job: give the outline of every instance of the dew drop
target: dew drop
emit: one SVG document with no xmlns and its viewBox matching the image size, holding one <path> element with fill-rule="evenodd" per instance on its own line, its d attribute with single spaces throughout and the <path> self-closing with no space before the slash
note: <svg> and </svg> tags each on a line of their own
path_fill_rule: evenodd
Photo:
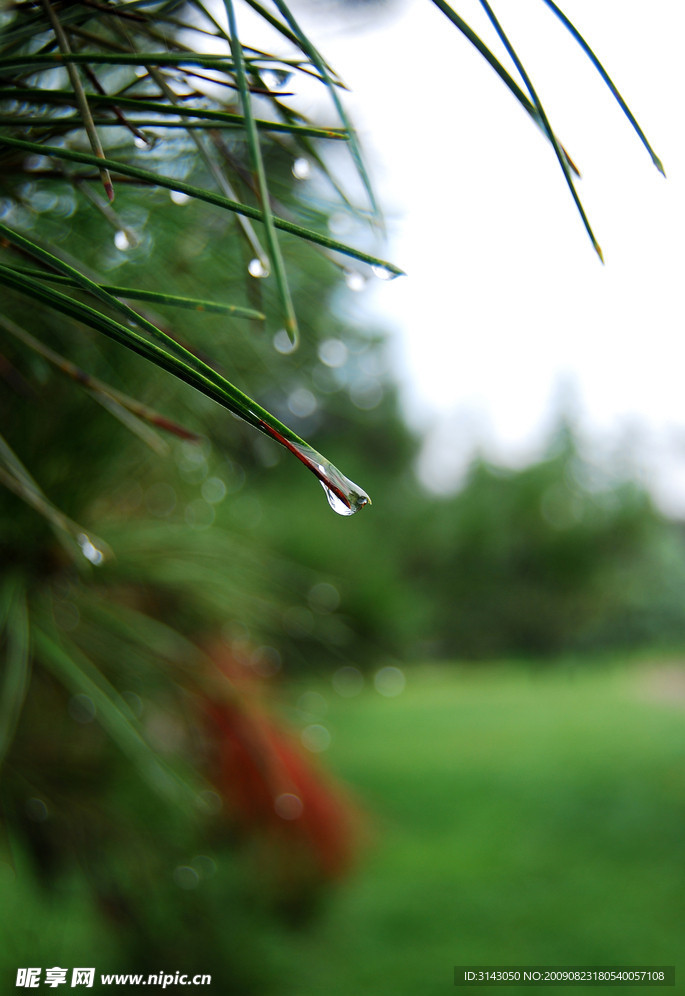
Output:
<svg viewBox="0 0 685 996">
<path fill-rule="evenodd" d="M 316 475 L 323 488 L 330 506 L 338 514 L 345 516 L 350 516 L 367 504 L 372 504 L 369 495 L 343 474 L 339 469 L 310 447 L 304 444 L 287 441 L 275 434 L 278 439 L 289 449 Z"/>
<path fill-rule="evenodd" d="M 299 180 L 307 180 L 311 174 L 311 165 L 308 159 L 300 157 L 295 159 L 292 165 L 292 173 L 295 178 Z"/>
<path fill-rule="evenodd" d="M 91 563 L 95 565 L 99 565 L 104 561 L 104 553 L 94 545 L 89 537 L 84 533 L 80 533 L 77 538 L 77 541 L 84 557 Z"/>
<path fill-rule="evenodd" d="M 190 195 L 182 191 L 172 190 L 170 193 L 170 198 L 172 202 L 178 205 L 184 205 L 190 201 L 191 199 Z"/>
<path fill-rule="evenodd" d="M 297 348 L 297 344 L 292 342 L 286 330 L 281 328 L 273 337 L 273 344 L 275 349 L 280 353 L 286 355 L 292 352 Z"/>
<path fill-rule="evenodd" d="M 270 270 L 268 263 L 265 259 L 260 259 L 255 256 L 248 265 L 248 271 L 251 276 L 255 278 L 265 278 L 269 276 Z"/>
<path fill-rule="evenodd" d="M 114 240 L 115 247 L 120 250 L 123 251 L 131 248 L 132 243 L 127 233 L 123 230 L 120 230 L 115 233 Z"/>
<path fill-rule="evenodd" d="M 345 281 L 348 288 L 349 289 L 355 292 L 360 292 L 366 287 L 366 280 L 364 276 L 357 271 L 345 271 Z"/>
<path fill-rule="evenodd" d="M 149 150 L 151 146 L 149 142 L 145 138 L 141 136 L 136 136 L 134 139 L 134 143 L 137 148 L 143 150 Z"/>
<path fill-rule="evenodd" d="M 372 270 L 373 274 L 380 280 L 386 281 L 394 279 L 397 275 L 386 267 L 381 265 L 373 265 Z"/>
<path fill-rule="evenodd" d="M 350 505 L 349 506 L 329 488 L 327 486 L 322 480 L 321 485 L 326 495 L 330 507 L 338 514 L 344 516 L 349 516 L 358 510 Z"/>
</svg>

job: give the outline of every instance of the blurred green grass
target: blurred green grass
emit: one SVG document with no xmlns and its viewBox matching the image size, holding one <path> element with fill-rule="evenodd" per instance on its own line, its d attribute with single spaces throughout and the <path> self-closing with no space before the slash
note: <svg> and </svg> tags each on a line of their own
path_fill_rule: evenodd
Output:
<svg viewBox="0 0 685 996">
<path fill-rule="evenodd" d="M 333 735 L 329 762 L 365 802 L 373 838 L 360 870 L 342 887 L 312 931 L 281 947 L 282 992 L 316 993 L 437 994 L 452 992 L 454 964 L 635 965 L 639 963 L 678 964 L 685 938 L 685 671 L 669 666 L 530 670 L 519 667 L 436 668 L 410 671 L 405 692 L 389 700 L 370 690 L 355 700 L 331 700 L 327 722 Z"/>
<path fill-rule="evenodd" d="M 367 680 L 365 692 L 347 700 L 334 694 L 320 676 L 283 692 L 288 703 L 296 702 L 302 690 L 317 691 L 329 703 L 324 722 L 333 738 L 324 760 L 348 786 L 363 811 L 365 844 L 355 872 L 334 888 L 313 918 L 290 926 L 252 910 L 241 941 L 246 959 L 255 958 L 252 991 L 275 996 L 362 993 L 435 996 L 452 992 L 454 964 L 636 965 L 681 963 L 685 925 L 685 666 L 666 662 L 620 666 L 584 661 L 582 666 L 450 666 L 407 669 L 405 690 L 396 698 L 383 698 Z M 21 870 L 18 879 L 4 874 L 0 922 L 7 943 L 0 961 L 10 984 L 29 950 L 32 965 L 95 964 L 99 971 L 136 971 L 135 965 L 120 968 L 121 943 L 96 916 L 85 891 L 75 885 L 50 898 L 28 886 Z M 225 904 L 226 957 L 236 943 L 236 910 Z M 182 965 L 183 952 L 170 948 L 167 969 Z M 207 949 L 208 972 L 223 954 Z M 191 902 L 203 903 L 199 890 Z"/>
</svg>

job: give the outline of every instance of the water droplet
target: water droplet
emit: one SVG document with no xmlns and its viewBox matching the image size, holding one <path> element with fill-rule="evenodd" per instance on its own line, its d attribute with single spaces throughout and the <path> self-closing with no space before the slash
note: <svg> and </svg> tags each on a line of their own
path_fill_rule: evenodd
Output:
<svg viewBox="0 0 685 996">
<path fill-rule="evenodd" d="M 172 190 L 170 193 L 170 198 L 172 202 L 178 205 L 184 205 L 190 201 L 191 199 L 190 195 L 182 191 Z"/>
<path fill-rule="evenodd" d="M 309 451 L 314 460 L 310 458 L 309 463 L 310 468 L 316 467 L 319 479 L 331 508 L 338 514 L 345 516 L 350 516 L 366 505 L 371 503 L 370 497 L 358 486 L 339 471 L 334 465 L 320 457 L 314 450 Z M 297 446 L 297 450 L 306 452 L 306 448 Z M 316 458 L 321 462 L 315 463 Z"/>
<path fill-rule="evenodd" d="M 80 533 L 77 538 L 77 541 L 84 557 L 91 563 L 95 565 L 99 565 L 104 561 L 104 553 L 94 545 L 89 537 L 84 533 Z"/>
<path fill-rule="evenodd" d="M 248 271 L 251 276 L 257 278 L 265 278 L 269 276 L 270 270 L 269 264 L 267 260 L 254 257 L 248 265 Z"/>
<path fill-rule="evenodd" d="M 345 281 L 348 288 L 355 292 L 361 292 L 366 287 L 366 280 L 364 276 L 357 271 L 345 271 Z"/>
<path fill-rule="evenodd" d="M 319 345 L 318 354 L 320 361 L 325 365 L 331 368 L 338 368 L 344 365 L 348 358 L 348 350 L 346 345 L 341 340 L 332 338 L 325 340 Z"/>
<path fill-rule="evenodd" d="M 286 330 L 285 329 L 281 329 L 275 333 L 272 341 L 275 349 L 281 354 L 286 355 L 292 352 L 297 348 L 297 344 L 292 342 Z"/>
<path fill-rule="evenodd" d="M 124 230 L 120 230 L 115 233 L 114 242 L 116 248 L 122 251 L 129 249 L 132 244 L 128 234 Z"/>
<path fill-rule="evenodd" d="M 273 427 L 262 421 L 259 425 L 302 461 L 308 469 L 314 473 L 321 483 L 330 505 L 337 513 L 346 516 L 352 515 L 365 505 L 372 503 L 370 497 L 360 488 L 320 454 L 309 446 L 284 437 Z"/>
<path fill-rule="evenodd" d="M 386 267 L 381 265 L 373 265 L 372 270 L 373 274 L 380 280 L 386 281 L 394 279 L 397 275 Z"/>
<path fill-rule="evenodd" d="M 134 143 L 137 148 L 143 150 L 149 150 L 151 147 L 151 143 L 147 141 L 144 137 L 140 136 L 136 136 L 134 139 Z"/>
<path fill-rule="evenodd" d="M 311 165 L 308 159 L 299 156 L 292 164 L 292 173 L 295 178 L 299 180 L 303 180 L 308 179 L 311 173 Z"/>
<path fill-rule="evenodd" d="M 283 793 L 274 800 L 274 809 L 277 815 L 285 820 L 293 820 L 297 819 L 302 815 L 304 807 L 300 797 L 292 793 Z"/>
</svg>

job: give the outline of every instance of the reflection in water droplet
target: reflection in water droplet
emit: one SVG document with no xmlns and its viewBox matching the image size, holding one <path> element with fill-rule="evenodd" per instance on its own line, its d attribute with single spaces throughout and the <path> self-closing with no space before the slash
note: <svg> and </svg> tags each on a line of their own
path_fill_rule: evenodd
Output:
<svg viewBox="0 0 685 996">
<path fill-rule="evenodd" d="M 311 165 L 308 159 L 299 156 L 292 164 L 292 174 L 296 179 L 303 180 L 309 178 L 311 171 Z"/>
<path fill-rule="evenodd" d="M 356 271 L 345 271 L 345 281 L 348 288 L 355 292 L 360 292 L 366 287 L 366 279 L 362 274 Z"/>
<path fill-rule="evenodd" d="M 321 485 L 326 495 L 330 507 L 338 514 L 344 516 L 349 516 L 355 513 L 358 509 L 352 505 L 348 505 L 335 493 L 321 481 Z"/>
<path fill-rule="evenodd" d="M 285 329 L 280 329 L 273 337 L 273 344 L 275 349 L 281 354 L 286 355 L 294 351 L 297 347 L 297 343 L 293 343 Z"/>
<path fill-rule="evenodd" d="M 80 533 L 77 538 L 77 541 L 84 557 L 91 563 L 95 565 L 101 564 L 104 558 L 103 552 L 94 545 L 88 536 L 84 533 Z"/>
<path fill-rule="evenodd" d="M 385 281 L 394 279 L 397 275 L 390 270 L 383 266 L 379 265 L 375 265 L 372 267 L 372 271 L 377 278 Z"/>
<path fill-rule="evenodd" d="M 254 257 L 248 265 L 248 271 L 251 276 L 257 278 L 267 278 L 270 272 L 270 268 L 267 260 Z"/>
<path fill-rule="evenodd" d="M 115 232 L 114 241 L 116 248 L 122 251 L 129 249 L 132 244 L 128 234 L 122 230 Z"/>
<path fill-rule="evenodd" d="M 172 190 L 170 193 L 170 198 L 172 202 L 178 205 L 184 205 L 191 200 L 191 196 L 182 191 Z"/>
</svg>

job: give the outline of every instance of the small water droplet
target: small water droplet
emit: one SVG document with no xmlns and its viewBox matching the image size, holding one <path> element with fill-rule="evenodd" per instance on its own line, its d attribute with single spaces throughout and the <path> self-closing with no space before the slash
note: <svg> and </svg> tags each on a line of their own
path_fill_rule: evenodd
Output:
<svg viewBox="0 0 685 996">
<path fill-rule="evenodd" d="M 386 267 L 381 265 L 373 265 L 372 270 L 373 274 L 380 280 L 386 281 L 394 279 L 397 275 Z"/>
<path fill-rule="evenodd" d="M 145 138 L 141 136 L 136 136 L 134 139 L 134 143 L 137 148 L 143 150 L 149 150 L 151 146 L 149 142 Z"/>
<path fill-rule="evenodd" d="M 94 545 L 89 537 L 84 533 L 80 533 L 77 539 L 79 546 L 84 557 L 91 563 L 95 565 L 99 565 L 104 561 L 104 553 Z"/>
<path fill-rule="evenodd" d="M 319 471 L 324 479 L 319 479 L 330 506 L 336 513 L 345 516 L 351 516 L 367 504 L 371 504 L 371 500 L 367 494 L 331 464 L 318 464 Z"/>
<path fill-rule="evenodd" d="M 115 233 L 114 239 L 114 243 L 117 249 L 124 251 L 131 248 L 132 243 L 126 231 L 120 230 Z"/>
<path fill-rule="evenodd" d="M 292 173 L 295 178 L 299 180 L 304 180 L 309 178 L 311 174 L 311 165 L 308 159 L 304 157 L 299 157 L 292 163 Z"/>
<path fill-rule="evenodd" d="M 172 190 L 170 193 L 170 198 L 172 202 L 178 205 L 184 205 L 190 201 L 191 199 L 190 195 L 182 191 Z"/>
<path fill-rule="evenodd" d="M 248 271 L 251 276 L 257 278 L 265 278 L 269 276 L 270 268 L 267 260 L 254 257 L 248 265 Z"/>
<path fill-rule="evenodd" d="M 275 333 L 272 341 L 275 349 L 281 354 L 286 355 L 294 351 L 297 347 L 297 343 L 293 343 L 285 329 L 281 329 Z"/>
<path fill-rule="evenodd" d="M 355 292 L 361 292 L 366 287 L 366 280 L 364 276 L 357 271 L 345 271 L 345 281 L 348 288 Z"/>
</svg>

